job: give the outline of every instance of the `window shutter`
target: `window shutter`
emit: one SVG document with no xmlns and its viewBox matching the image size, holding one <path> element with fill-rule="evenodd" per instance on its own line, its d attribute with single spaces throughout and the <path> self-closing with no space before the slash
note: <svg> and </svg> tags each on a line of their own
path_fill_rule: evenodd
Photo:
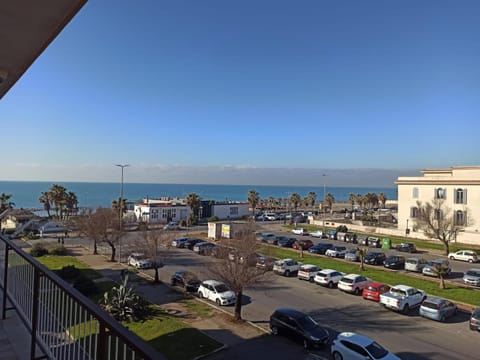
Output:
<svg viewBox="0 0 480 360">
<path fill-rule="evenodd" d="M 466 226 L 467 224 L 467 212 L 466 209 L 463 213 L 463 224 L 461 225 Z"/>
<path fill-rule="evenodd" d="M 465 189 L 467 188 L 463 189 L 463 204 L 467 204 L 467 189 Z"/>
</svg>

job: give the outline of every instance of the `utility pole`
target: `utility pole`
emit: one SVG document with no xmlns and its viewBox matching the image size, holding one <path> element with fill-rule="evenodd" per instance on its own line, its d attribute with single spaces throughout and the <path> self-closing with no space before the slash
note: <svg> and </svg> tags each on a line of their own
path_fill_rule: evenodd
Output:
<svg viewBox="0 0 480 360">
<path fill-rule="evenodd" d="M 121 235 L 122 237 L 123 225 L 123 201 L 124 181 L 124 168 L 131 166 L 128 164 L 116 164 L 114 165 L 121 168 L 121 191 L 120 195 L 119 214 L 119 218 L 120 224 L 119 222 L 120 233 L 120 237 Z M 119 258 L 118 262 L 121 263 L 121 237 L 119 239 Z"/>
<path fill-rule="evenodd" d="M 325 180 L 326 174 L 322 174 L 322 175 L 324 186 L 322 206 L 323 208 L 323 236 L 325 236 L 326 231 L 325 227 L 326 209 L 325 205 L 326 193 L 326 178 Z"/>
</svg>

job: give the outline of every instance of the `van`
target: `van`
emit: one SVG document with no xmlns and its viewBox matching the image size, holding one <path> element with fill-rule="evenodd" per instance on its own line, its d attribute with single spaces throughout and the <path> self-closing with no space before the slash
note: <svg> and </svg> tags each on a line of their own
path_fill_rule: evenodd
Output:
<svg viewBox="0 0 480 360">
<path fill-rule="evenodd" d="M 428 261 L 423 258 L 407 258 L 405 262 L 405 269 L 406 271 L 417 272 L 422 272 L 423 268 L 427 265 Z"/>
<path fill-rule="evenodd" d="M 40 229 L 39 229 L 41 236 L 45 234 L 61 233 L 65 233 L 66 232 L 66 228 L 62 225 L 56 222 L 53 221 L 45 223 L 42 227 L 41 225 Z"/>
</svg>

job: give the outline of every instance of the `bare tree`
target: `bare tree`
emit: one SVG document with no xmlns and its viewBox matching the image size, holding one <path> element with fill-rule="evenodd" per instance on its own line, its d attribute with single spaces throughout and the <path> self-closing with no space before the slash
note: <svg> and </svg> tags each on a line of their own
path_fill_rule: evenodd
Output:
<svg viewBox="0 0 480 360">
<path fill-rule="evenodd" d="M 221 251 L 217 256 L 221 259 L 209 266 L 209 271 L 216 279 L 223 282 L 235 293 L 236 297 L 234 315 L 234 320 L 241 320 L 242 296 L 245 288 L 259 284 L 264 280 L 265 270 L 256 268 L 258 243 L 256 240 L 254 231 L 250 229 L 237 234 L 236 238 L 231 240 L 224 240 L 222 244 L 226 250 Z"/>
<path fill-rule="evenodd" d="M 433 199 L 431 203 L 428 202 L 424 204 L 417 200 L 418 215 L 414 219 L 415 227 L 424 232 L 425 236 L 431 239 L 436 239 L 441 241 L 444 246 L 446 255 L 448 256 L 450 241 L 456 239 L 456 234 L 465 227 L 472 225 L 472 221 L 465 217 L 458 221 L 451 209 L 446 206 L 443 199 Z"/>
<path fill-rule="evenodd" d="M 98 254 L 97 245 L 100 242 L 106 242 L 111 248 L 111 262 L 115 261 L 116 251 L 116 244 L 118 244 L 123 234 L 118 215 L 118 213 L 112 209 L 99 207 L 94 212 L 90 211 L 85 214 L 78 217 L 75 221 L 80 234 L 87 237 L 93 241 L 94 247 L 93 254 Z"/>
<path fill-rule="evenodd" d="M 159 269 L 163 267 L 164 263 L 161 250 L 158 248 L 170 248 L 172 241 L 175 237 L 170 232 L 166 232 L 162 230 L 154 230 L 150 231 L 144 230 L 140 235 L 137 240 L 136 244 L 140 251 L 144 253 L 148 258 L 152 260 L 153 266 L 154 272 L 155 270 L 154 281 L 155 283 L 159 283 Z"/>
</svg>

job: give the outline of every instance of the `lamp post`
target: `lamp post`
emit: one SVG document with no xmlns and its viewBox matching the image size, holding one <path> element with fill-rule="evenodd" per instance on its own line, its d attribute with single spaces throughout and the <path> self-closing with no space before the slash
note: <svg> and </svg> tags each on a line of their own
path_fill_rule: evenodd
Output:
<svg viewBox="0 0 480 360">
<path fill-rule="evenodd" d="M 406 219 L 406 232 L 405 230 L 407 236 L 408 234 L 409 236 L 409 226 L 408 228 L 409 219 Z"/>
<path fill-rule="evenodd" d="M 324 187 L 323 196 L 322 206 L 323 208 L 323 235 L 325 235 L 325 225 L 326 209 L 325 205 L 326 193 L 326 178 L 325 180 L 326 174 L 323 174 L 322 176 L 323 178 L 323 182 L 324 184 L 323 189 Z"/>
<path fill-rule="evenodd" d="M 123 225 L 122 216 L 123 218 L 123 200 L 124 172 L 124 168 L 130 166 L 129 164 L 116 164 L 114 165 L 121 168 L 121 191 L 120 195 L 119 214 L 119 218 L 120 224 L 119 222 L 120 232 L 120 236 L 122 235 Z M 119 261 L 117 262 L 121 263 L 121 238 L 119 238 Z"/>
</svg>

